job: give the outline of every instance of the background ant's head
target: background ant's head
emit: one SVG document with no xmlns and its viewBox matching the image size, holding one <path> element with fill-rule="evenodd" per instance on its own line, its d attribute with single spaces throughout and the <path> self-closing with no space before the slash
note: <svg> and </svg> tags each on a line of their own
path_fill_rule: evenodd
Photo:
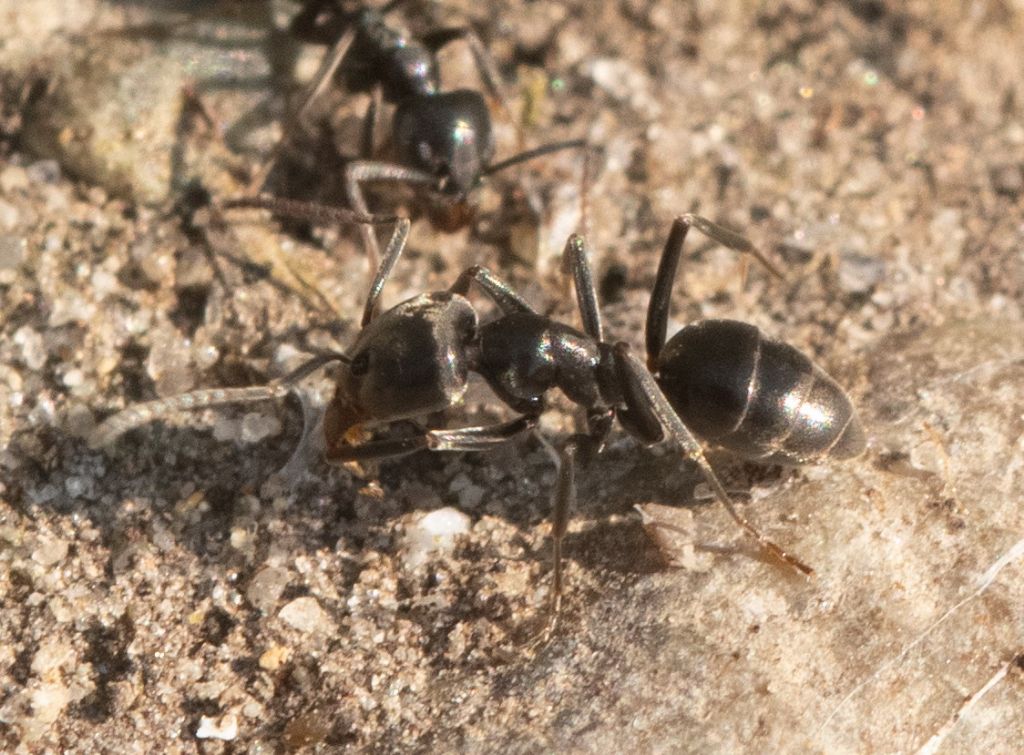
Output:
<svg viewBox="0 0 1024 755">
<path fill-rule="evenodd" d="M 464 197 L 477 185 L 494 152 L 490 115 L 485 102 L 479 92 L 465 89 L 409 98 L 401 103 L 395 114 L 395 131 L 396 145 L 404 161 L 439 178 L 441 190 L 450 195 Z"/>
<path fill-rule="evenodd" d="M 379 315 L 363 329 L 349 353 L 350 363 L 342 368 L 335 395 L 327 411 L 325 430 L 329 449 L 341 443 L 350 429 L 363 422 L 378 421 L 384 422 L 420 416 L 444 409 L 458 402 L 465 393 L 470 365 L 469 346 L 476 337 L 477 317 L 470 303 L 463 297 L 446 292 L 436 292 L 417 296 Z"/>
</svg>

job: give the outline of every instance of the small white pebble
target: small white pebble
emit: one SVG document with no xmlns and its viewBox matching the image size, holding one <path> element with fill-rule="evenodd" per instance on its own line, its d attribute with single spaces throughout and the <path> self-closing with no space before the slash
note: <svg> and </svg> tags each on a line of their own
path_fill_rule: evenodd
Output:
<svg viewBox="0 0 1024 755">
<path fill-rule="evenodd" d="M 31 554 L 32 560 L 44 567 L 50 567 L 62 561 L 66 556 L 70 547 L 67 542 L 62 540 L 45 538 L 40 538 L 37 548 Z"/>
<path fill-rule="evenodd" d="M 232 741 L 238 736 L 238 722 L 237 717 L 234 713 L 230 713 L 223 716 L 218 720 L 205 716 L 201 717 L 199 726 L 196 732 L 196 737 L 202 739 L 217 739 L 225 741 Z"/>
<path fill-rule="evenodd" d="M 67 387 L 72 388 L 79 386 L 84 382 L 85 376 L 81 369 L 75 368 L 65 373 L 62 379 L 63 384 Z"/>
<path fill-rule="evenodd" d="M 7 166 L 0 174 L 0 189 L 5 194 L 10 194 L 16 191 L 23 191 L 27 189 L 29 184 L 28 180 L 28 176 L 24 168 L 19 166 Z"/>
<path fill-rule="evenodd" d="M 410 570 L 427 561 L 430 554 L 436 551 L 447 551 L 453 549 L 457 535 L 469 533 L 471 521 L 467 515 L 451 507 L 445 507 L 431 512 L 423 516 L 407 529 L 404 539 L 404 563 Z"/>
<path fill-rule="evenodd" d="M 216 419 L 213 426 L 213 435 L 216 440 L 222 442 L 236 440 L 240 434 L 240 422 L 226 417 L 221 417 Z"/>
<path fill-rule="evenodd" d="M 250 444 L 258 442 L 266 438 L 278 435 L 282 430 L 282 423 L 276 416 L 250 412 L 243 417 L 241 425 L 241 439 L 243 443 Z"/>
<path fill-rule="evenodd" d="M 291 627 L 305 633 L 320 633 L 328 635 L 335 633 L 335 624 L 329 615 L 311 595 L 295 599 L 284 606 L 278 614 L 279 618 Z"/>
<path fill-rule="evenodd" d="M 6 201 L 0 200 L 0 230 L 13 230 L 19 224 L 20 216 L 18 209 Z"/>
<path fill-rule="evenodd" d="M 22 360 L 29 369 L 38 370 L 44 366 L 47 356 L 42 337 L 37 331 L 26 325 L 18 329 L 13 336 L 13 343 L 20 347 Z"/>
<path fill-rule="evenodd" d="M 90 281 L 95 293 L 99 296 L 104 296 L 111 293 L 116 289 L 118 281 L 116 277 L 108 271 L 100 269 L 93 272 Z"/>
</svg>

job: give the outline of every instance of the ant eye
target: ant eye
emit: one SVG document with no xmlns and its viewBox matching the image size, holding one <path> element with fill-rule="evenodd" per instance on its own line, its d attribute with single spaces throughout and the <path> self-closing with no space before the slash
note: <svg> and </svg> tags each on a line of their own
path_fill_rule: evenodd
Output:
<svg viewBox="0 0 1024 755">
<path fill-rule="evenodd" d="M 369 370 L 370 357 L 368 352 L 363 352 L 352 361 L 349 368 L 352 375 L 359 377 L 366 374 Z"/>
</svg>

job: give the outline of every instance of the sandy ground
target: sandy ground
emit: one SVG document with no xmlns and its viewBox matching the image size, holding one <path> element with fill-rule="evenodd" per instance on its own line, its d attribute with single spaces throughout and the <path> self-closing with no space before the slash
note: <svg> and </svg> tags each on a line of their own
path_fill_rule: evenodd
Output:
<svg viewBox="0 0 1024 755">
<path fill-rule="evenodd" d="M 471 22 L 504 76 L 508 112 L 496 111 L 499 158 L 550 140 L 585 136 L 602 149 L 593 170 L 588 231 L 610 336 L 642 349 L 642 323 L 658 257 L 673 216 L 698 211 L 745 233 L 785 269 L 784 281 L 699 238 L 693 241 L 675 297 L 674 327 L 706 316 L 744 319 L 808 352 L 850 391 L 871 438 L 867 454 L 851 462 L 789 471 L 741 463 L 714 449 L 709 457 L 730 488 L 749 492 L 743 511 L 817 570 L 808 581 L 759 558 L 719 507 L 707 504 L 699 473 L 670 448 L 645 449 L 617 430 L 603 456 L 584 473 L 567 543 L 567 589 L 560 628 L 546 644 L 531 643 L 545 620 L 550 571 L 549 500 L 556 473 L 545 447 L 530 438 L 488 455 L 426 454 L 363 468 L 333 468 L 310 455 L 304 474 L 280 477 L 301 435 L 302 411 L 294 399 L 165 418 L 98 450 L 84 441 L 99 420 L 132 403 L 201 388 L 261 384 L 287 373 L 311 348 L 343 347 L 354 339 L 369 272 L 355 230 L 285 226 L 262 212 L 236 212 L 225 226 L 187 211 L 200 186 L 216 198 L 238 195 L 277 139 L 289 104 L 325 49 L 287 36 L 288 3 L 202 3 L 185 15 L 166 3 L 1 2 L 0 64 L 0 744 L 10 752 L 427 751 L 514 752 L 1015 752 L 1024 733 L 1024 85 L 1024 9 L 1016 2 L 605 2 L 407 3 L 391 17 L 416 31 Z M 387 303 L 448 285 L 467 264 L 484 263 L 506 275 L 544 312 L 574 322 L 557 256 L 579 222 L 580 158 L 568 152 L 498 177 L 478 193 L 478 221 L 456 234 L 433 229 L 414 195 L 375 198 L 415 217 L 408 249 L 385 293 Z M 267 185 L 280 195 L 337 203 L 342 160 L 352 158 L 367 95 L 340 88 L 322 100 Z M 635 505 L 659 504 L 678 527 L 672 569 L 644 532 Z M 454 426 L 508 417 L 483 385 L 446 419 Z M 454 44 L 441 58 L 446 85 L 478 85 L 466 45 Z M 556 399 L 542 430 L 555 440 L 574 428 L 571 406 Z M 430 552 L 432 525 L 458 532 Z"/>
</svg>

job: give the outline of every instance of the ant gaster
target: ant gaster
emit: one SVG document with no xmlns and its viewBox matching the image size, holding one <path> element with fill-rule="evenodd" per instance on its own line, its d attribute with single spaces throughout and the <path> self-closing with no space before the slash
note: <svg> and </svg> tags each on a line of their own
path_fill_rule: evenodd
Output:
<svg viewBox="0 0 1024 755">
<path fill-rule="evenodd" d="M 369 211 L 362 184 L 385 181 L 425 187 L 441 204 L 443 212 L 433 218 L 451 231 L 465 224 L 471 215 L 467 196 L 488 176 L 541 156 L 568 149 L 589 149 L 585 139 L 575 139 L 541 145 L 496 163 L 492 162 L 495 149 L 490 113 L 483 95 L 474 89 L 442 90 L 435 53 L 456 38 L 467 41 L 485 86 L 499 99 L 498 74 L 476 33 L 467 27 L 443 28 L 415 40 L 388 25 L 383 17 L 403 1 L 394 0 L 378 10 L 362 9 L 353 13 L 343 13 L 335 0 L 310 0 L 293 20 L 292 29 L 303 36 L 336 40 L 320 66 L 294 120 L 299 122 L 312 103 L 330 83 L 345 59 L 351 60 L 349 66 L 373 84 L 373 98 L 364 122 L 362 155 L 374 154 L 373 138 L 382 96 L 396 106 L 390 132 L 397 159 L 393 163 L 359 159 L 346 165 L 344 181 L 349 207 L 366 215 Z M 371 227 L 362 225 L 363 242 L 374 266 L 380 258 L 377 238 Z M 260 183 L 270 170 L 262 170 Z"/>
<path fill-rule="evenodd" d="M 675 220 L 664 248 L 648 310 L 646 332 L 647 366 L 623 343 L 608 343 L 604 336 L 584 238 L 573 234 L 564 252 L 572 273 L 583 331 L 537 312 L 508 285 L 483 266 L 468 267 L 448 290 L 420 294 L 378 315 L 375 311 L 381 291 L 405 245 L 410 221 L 399 220 L 364 307 L 361 331 L 348 352 L 317 356 L 286 379 L 267 386 L 196 392 L 127 409 L 99 425 L 91 440 L 94 446 L 106 444 L 128 429 L 175 411 L 232 402 L 262 400 L 283 395 L 294 382 L 329 362 L 341 362 L 335 393 L 326 410 L 322 427 L 327 460 L 334 463 L 396 457 L 419 451 L 484 451 L 535 431 L 549 391 L 556 388 L 586 412 L 587 433 L 572 434 L 558 445 L 559 477 L 553 503 L 553 599 L 556 613 L 562 590 L 561 546 L 575 495 L 575 472 L 601 450 L 615 420 L 644 445 L 670 439 L 700 468 L 713 493 L 735 521 L 772 556 L 809 575 L 812 569 L 765 537 L 739 513 L 702 451 L 698 436 L 749 459 L 770 463 L 802 464 L 853 457 L 863 451 L 866 439 L 851 401 L 835 381 L 794 347 L 764 335 L 753 325 L 733 320 L 706 320 L 687 325 L 666 343 L 666 327 L 673 284 L 687 231 L 692 227 L 730 248 L 764 258 L 746 239 L 699 216 L 685 214 Z M 364 423 L 386 423 L 431 414 L 458 404 L 466 393 L 469 373 L 478 373 L 518 417 L 494 425 L 426 430 L 401 437 L 351 444 L 352 431 Z M 494 302 L 500 314 L 482 324 L 467 294 L 474 283 Z"/>
</svg>

